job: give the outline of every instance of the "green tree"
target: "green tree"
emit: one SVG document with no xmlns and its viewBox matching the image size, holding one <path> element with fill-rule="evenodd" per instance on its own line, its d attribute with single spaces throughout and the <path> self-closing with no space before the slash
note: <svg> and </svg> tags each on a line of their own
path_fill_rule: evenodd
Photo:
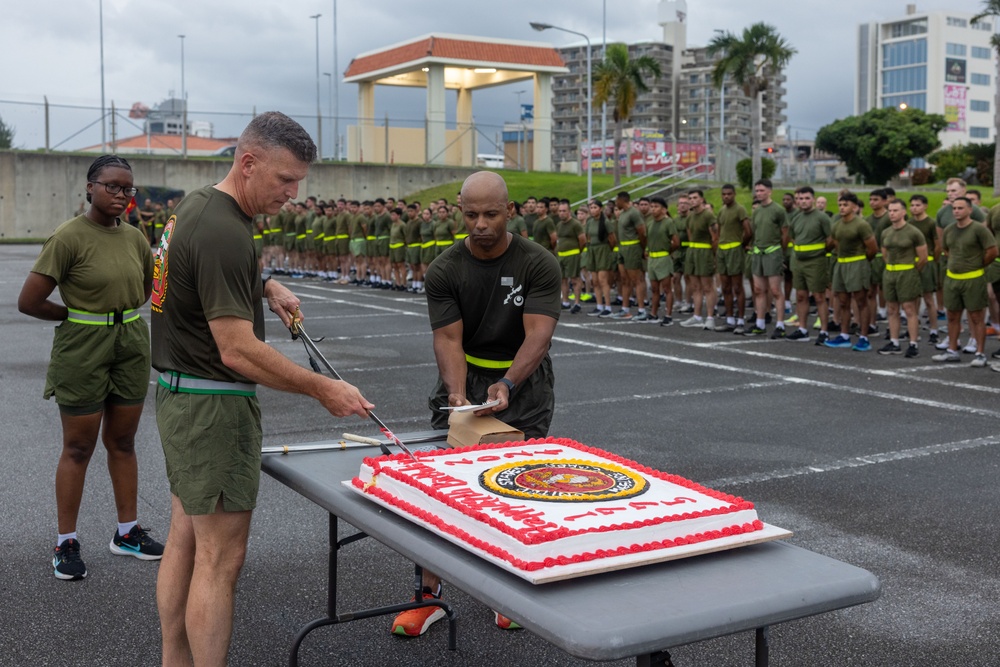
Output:
<svg viewBox="0 0 1000 667">
<path fill-rule="evenodd" d="M 741 187 L 750 189 L 755 181 L 753 178 L 753 165 L 751 158 L 745 158 L 737 162 L 736 167 L 737 178 Z M 776 164 L 772 159 L 766 158 L 762 158 L 761 163 L 761 178 L 771 178 L 774 174 L 776 170 Z"/>
<path fill-rule="evenodd" d="M 708 44 L 707 51 L 710 56 L 721 54 L 713 69 L 713 82 L 716 88 L 722 88 L 727 73 L 751 101 L 751 128 L 760 128 L 762 109 L 761 93 L 769 87 L 769 79 L 786 67 L 791 58 L 797 52 L 777 31 L 775 27 L 762 22 L 758 22 L 744 29 L 741 36 L 728 32 L 718 35 Z M 752 165 L 753 183 L 761 178 L 761 137 L 759 131 L 752 131 Z"/>
<path fill-rule="evenodd" d="M 894 107 L 872 109 L 862 115 L 840 119 L 821 128 L 816 135 L 816 149 L 837 155 L 846 165 L 852 175 L 860 174 L 868 184 L 883 184 L 904 169 L 913 158 L 926 156 L 941 145 L 937 135 L 948 125 L 944 116 L 939 114 L 928 114 L 912 107 L 902 111 Z"/>
<path fill-rule="evenodd" d="M 971 23 L 975 24 L 990 16 L 1000 20 L 1000 0 L 983 0 L 981 11 L 971 19 Z M 997 141 L 994 149 L 993 162 L 993 197 L 1000 197 L 1000 141 Z M 1000 60 L 997 60 L 997 67 L 994 97 L 994 120 L 997 131 L 996 137 L 1000 137 L 1000 116 L 997 112 L 1000 106 Z M 1000 34 L 992 34 L 990 40 L 991 44 L 1000 58 Z"/>
<path fill-rule="evenodd" d="M 614 125 L 614 186 L 619 186 L 621 182 L 621 170 L 618 155 L 623 136 L 623 126 L 630 118 L 639 96 L 649 90 L 646 80 L 649 76 L 655 81 L 662 73 L 659 63 L 650 56 L 630 57 L 627 46 L 622 43 L 608 44 L 603 62 L 598 63 L 593 73 L 594 98 L 593 103 L 596 107 L 607 103 L 612 110 Z"/>
<path fill-rule="evenodd" d="M 7 125 L 0 117 L 0 149 L 9 149 L 13 147 L 13 141 L 15 130 L 14 126 Z"/>
<path fill-rule="evenodd" d="M 961 177 L 967 168 L 974 166 L 974 161 L 966 146 L 959 144 L 946 149 L 940 149 L 927 156 L 927 161 L 934 165 L 935 169 L 934 174 L 936 181 L 944 181 L 953 177 Z"/>
</svg>

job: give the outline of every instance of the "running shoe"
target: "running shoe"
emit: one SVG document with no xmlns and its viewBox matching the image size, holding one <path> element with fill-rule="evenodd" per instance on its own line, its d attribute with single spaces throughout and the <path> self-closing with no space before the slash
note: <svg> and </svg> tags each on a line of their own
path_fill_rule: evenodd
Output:
<svg viewBox="0 0 1000 667">
<path fill-rule="evenodd" d="M 815 344 L 817 346 L 824 346 L 829 339 L 829 336 L 827 332 L 821 332 L 817 336 Z"/>
<path fill-rule="evenodd" d="M 782 327 L 778 327 L 776 326 L 773 331 L 770 337 L 773 340 L 783 338 L 785 337 L 785 329 Z"/>
<path fill-rule="evenodd" d="M 978 347 L 975 339 L 970 338 L 966 346 L 961 349 L 962 353 L 972 354 L 976 354 L 978 351 Z"/>
<path fill-rule="evenodd" d="M 979 368 L 986 367 L 988 364 L 986 355 L 981 353 L 976 353 L 972 361 L 969 365 L 970 367 Z"/>
<path fill-rule="evenodd" d="M 714 317 L 710 316 L 704 319 L 704 329 L 711 331 L 715 329 L 715 322 Z"/>
<path fill-rule="evenodd" d="M 440 606 L 427 606 L 405 611 L 396 616 L 392 624 L 392 634 L 409 637 L 417 637 L 423 634 L 430 628 L 432 624 L 446 616 L 446 612 Z M 440 595 L 433 595 L 429 588 L 424 588 L 423 597 L 441 599 Z"/>
<path fill-rule="evenodd" d="M 575 314 L 579 313 L 582 309 L 582 308 L 579 303 L 574 303 L 570 309 L 569 310 L 570 314 Z"/>
<path fill-rule="evenodd" d="M 518 630 L 523 628 L 518 623 L 499 613 L 494 611 L 495 617 L 495 622 L 497 627 L 504 630 Z"/>
<path fill-rule="evenodd" d="M 596 317 L 603 318 L 612 318 L 615 316 L 614 315 L 610 309 L 607 309 L 603 311 Z"/>
<path fill-rule="evenodd" d="M 746 328 L 744 324 L 738 324 L 733 328 L 732 333 L 735 335 L 745 335 Z"/>
<path fill-rule="evenodd" d="M 935 345 L 939 342 L 938 332 L 934 331 L 929 334 L 929 338 L 928 340 L 930 344 Z"/>
<path fill-rule="evenodd" d="M 949 340 L 950 339 L 946 338 L 935 345 L 935 349 L 940 350 L 949 350 Z"/>
<path fill-rule="evenodd" d="M 1000 359 L 1000 349 L 998 349 L 998 350 L 991 354 L 991 358 L 994 359 Z"/>
<path fill-rule="evenodd" d="M 809 334 L 805 332 L 798 328 L 795 329 L 795 330 L 785 336 L 785 340 L 800 342 L 808 342 L 810 338 Z"/>
<path fill-rule="evenodd" d="M 851 349 L 854 351 L 869 351 L 872 347 L 869 340 L 867 338 L 861 337 L 856 344 L 853 345 Z"/>
<path fill-rule="evenodd" d="M 641 323 L 656 325 L 661 324 L 662 319 L 654 316 L 650 316 Z"/>
<path fill-rule="evenodd" d="M 946 349 L 945 351 L 932 356 L 931 359 L 936 362 L 956 363 L 960 361 L 960 356 L 957 351 Z"/>
<path fill-rule="evenodd" d="M 828 340 L 823 344 L 827 347 L 834 348 L 852 348 L 853 346 L 851 339 L 842 335 L 836 337 Z"/>
<path fill-rule="evenodd" d="M 878 327 L 874 324 L 869 324 L 868 327 L 868 336 L 873 336 L 878 334 Z"/>
<path fill-rule="evenodd" d="M 147 531 L 137 524 L 124 536 L 120 536 L 117 529 L 109 546 L 112 553 L 117 555 L 132 556 L 141 560 L 161 560 L 164 550 L 164 546 L 150 537 Z"/>
<path fill-rule="evenodd" d="M 890 342 L 878 350 L 878 354 L 883 355 L 897 355 L 902 354 L 902 350 L 899 345 L 890 341 Z"/>
<path fill-rule="evenodd" d="M 755 326 L 745 329 L 744 335 L 749 337 L 752 336 L 762 336 L 767 334 L 766 329 Z"/>
<path fill-rule="evenodd" d="M 798 318 L 797 314 L 793 314 L 789 316 L 784 319 L 786 324 L 797 324 L 798 322 Z"/>
<path fill-rule="evenodd" d="M 838 323 L 830 321 L 828 325 L 828 333 L 841 333 L 842 329 Z"/>
<path fill-rule="evenodd" d="M 629 310 L 622 309 L 612 315 L 612 319 L 621 320 L 631 320 L 633 316 Z"/>
<path fill-rule="evenodd" d="M 727 333 L 735 331 L 735 325 L 724 322 L 714 327 L 714 332 Z"/>
<path fill-rule="evenodd" d="M 917 345 L 912 342 L 908 347 L 905 354 L 905 358 L 913 358 L 917 357 L 919 353 Z"/>
<path fill-rule="evenodd" d="M 672 317 L 666 316 L 665 315 L 660 323 L 660 326 L 667 327 L 671 326 L 673 325 L 673 321 Z"/>
<path fill-rule="evenodd" d="M 643 312 L 639 312 L 637 315 L 631 318 L 631 322 L 638 322 L 642 323 L 647 321 L 651 319 L 647 313 Z"/>
<path fill-rule="evenodd" d="M 820 329 L 821 325 L 821 320 L 818 316 L 812 327 L 814 329 Z"/>
<path fill-rule="evenodd" d="M 680 321 L 680 326 L 686 328 L 703 328 L 704 324 L 704 320 L 698 317 L 693 316 L 681 322 Z"/>
<path fill-rule="evenodd" d="M 600 308 L 595 307 L 595 308 L 590 311 L 588 311 L 587 316 L 596 317 L 600 316 L 604 311 Z"/>
<path fill-rule="evenodd" d="M 55 577 L 62 580 L 79 580 L 85 578 L 87 574 L 86 567 L 80 556 L 80 545 L 77 539 L 67 539 L 54 549 L 52 562 Z"/>
</svg>

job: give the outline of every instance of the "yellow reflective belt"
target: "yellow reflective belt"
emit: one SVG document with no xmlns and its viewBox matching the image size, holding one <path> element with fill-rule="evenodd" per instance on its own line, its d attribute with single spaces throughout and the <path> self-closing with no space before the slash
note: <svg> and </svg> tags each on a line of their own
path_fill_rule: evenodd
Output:
<svg viewBox="0 0 1000 667">
<path fill-rule="evenodd" d="M 934 260 L 934 256 L 928 255 L 927 260 L 929 262 L 933 262 Z M 1000 260 L 994 260 L 996 261 L 1000 261 Z"/>
<path fill-rule="evenodd" d="M 731 242 L 727 243 L 721 244 L 718 247 L 719 250 L 727 250 L 735 248 L 740 246 L 742 242 Z"/>
<path fill-rule="evenodd" d="M 421 243 L 417 242 L 418 243 L 411 243 L 407 244 L 407 247 L 413 247 L 417 248 L 421 247 Z"/>
<path fill-rule="evenodd" d="M 430 242 L 425 242 L 421 244 L 421 248 L 425 248 L 434 247 L 435 243 L 434 241 L 428 241 Z"/>
<path fill-rule="evenodd" d="M 588 247 L 584 247 L 582 251 L 584 253 L 588 252 Z"/>
<path fill-rule="evenodd" d="M 456 240 L 461 240 L 467 237 L 468 237 L 468 233 L 462 233 L 460 234 L 456 234 L 455 237 Z"/>
<path fill-rule="evenodd" d="M 85 311 L 71 308 L 67 308 L 68 312 L 67 321 L 78 324 L 92 325 L 97 326 L 113 326 L 117 323 L 127 323 L 139 319 L 140 313 L 134 309 L 126 309 L 118 312 L 102 313 L 92 313 Z"/>
<path fill-rule="evenodd" d="M 349 239 L 349 235 L 347 234 L 339 234 L 334 237 L 334 238 L 338 240 L 341 239 Z"/>
<path fill-rule="evenodd" d="M 688 247 L 699 249 L 711 249 L 711 243 L 690 242 Z"/>
<path fill-rule="evenodd" d="M 753 254 L 771 254 L 781 249 L 780 243 L 779 245 L 775 245 L 762 249 L 755 246 L 753 250 Z"/>
<path fill-rule="evenodd" d="M 396 249 L 404 247 L 407 244 L 403 243 L 390 243 L 389 248 L 392 249 Z"/>
<path fill-rule="evenodd" d="M 682 248 L 685 248 L 691 245 L 689 241 L 682 241 L 681 244 Z"/>
<path fill-rule="evenodd" d="M 577 249 L 571 249 L 573 250 L 561 251 L 557 252 L 558 257 L 565 257 L 577 255 L 581 253 L 581 251 L 578 247 Z"/>
<path fill-rule="evenodd" d="M 436 245 L 441 246 L 449 246 L 453 244 L 453 240 L 438 240 L 440 241 L 436 241 Z"/>
<path fill-rule="evenodd" d="M 874 258 L 880 258 L 882 257 L 882 253 L 881 252 L 877 252 L 874 256 Z"/>
<path fill-rule="evenodd" d="M 842 257 L 838 257 L 837 260 L 838 263 L 850 263 L 858 261 L 865 260 L 867 255 L 862 255 L 860 256 Z"/>
<path fill-rule="evenodd" d="M 620 241 L 620 245 L 623 246 L 628 246 L 635 245 L 639 243 L 638 239 L 634 240 L 626 240 Z"/>
<path fill-rule="evenodd" d="M 371 241 L 377 240 L 377 237 L 372 235 L 364 237 L 366 240 Z"/>
<path fill-rule="evenodd" d="M 650 258 L 656 258 L 668 256 L 670 254 L 669 251 L 652 251 L 648 254 Z"/>
<path fill-rule="evenodd" d="M 380 240 L 388 239 L 391 237 L 387 235 L 385 236 L 378 236 L 377 239 Z"/>
<path fill-rule="evenodd" d="M 885 268 L 888 271 L 894 272 L 895 271 L 903 271 L 912 269 L 916 268 L 914 264 L 887 264 Z"/>
<path fill-rule="evenodd" d="M 948 269 L 946 272 L 947 277 L 958 280 L 967 280 L 977 278 L 983 276 L 985 272 L 984 269 L 978 269 L 964 273 L 954 273 Z"/>
<path fill-rule="evenodd" d="M 798 245 L 793 245 L 793 250 L 797 252 L 811 252 L 821 250 L 825 250 L 826 246 L 826 243 L 818 243 L 814 244 Z"/>
<path fill-rule="evenodd" d="M 304 239 L 306 236 L 306 234 L 298 234 L 297 236 L 296 234 L 296 239 Z"/>
<path fill-rule="evenodd" d="M 619 250 L 619 245 L 618 247 L 617 245 L 612 248 L 613 252 L 618 252 Z"/>
<path fill-rule="evenodd" d="M 484 368 L 497 369 L 502 369 L 511 368 L 513 361 L 502 361 L 479 358 L 466 354 L 465 356 L 467 363 Z"/>
<path fill-rule="evenodd" d="M 261 239 L 263 238 L 263 235 L 261 234 L 254 234 L 253 237 L 254 240 Z"/>
</svg>

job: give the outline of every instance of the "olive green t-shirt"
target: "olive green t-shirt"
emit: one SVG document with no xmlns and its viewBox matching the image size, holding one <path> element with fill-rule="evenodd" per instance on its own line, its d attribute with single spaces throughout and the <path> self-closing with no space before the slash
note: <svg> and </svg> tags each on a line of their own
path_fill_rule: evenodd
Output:
<svg viewBox="0 0 1000 667">
<path fill-rule="evenodd" d="M 674 222 L 671 218 L 664 216 L 661 220 L 652 219 L 647 228 L 647 248 L 650 253 L 657 252 L 668 252 L 671 248 L 671 238 L 678 234 Z"/>
<path fill-rule="evenodd" d="M 206 379 L 222 381 L 250 382 L 246 378 L 224 365 L 209 326 L 211 320 L 222 317 L 234 317 L 252 322 L 254 335 L 264 341 L 263 287 L 251 231 L 251 221 L 231 196 L 209 185 L 186 196 L 176 209 L 175 216 L 163 231 L 165 240 L 157 252 L 155 273 L 160 277 L 154 283 L 151 324 L 152 366 L 161 371 L 175 371 Z"/>
<path fill-rule="evenodd" d="M 761 205 L 752 213 L 753 242 L 754 246 L 762 250 L 775 246 L 780 246 L 782 241 L 781 230 L 787 227 L 787 216 L 783 207 L 772 200 L 767 206 Z"/>
<path fill-rule="evenodd" d="M 351 239 L 362 239 L 366 238 L 368 220 L 366 216 L 360 212 L 349 217 L 348 224 L 348 232 Z"/>
<path fill-rule="evenodd" d="M 704 208 L 701 212 L 691 212 L 687 218 L 687 226 L 688 238 L 691 243 L 710 244 L 712 240 L 710 227 L 717 222 L 715 216 L 708 208 Z"/>
<path fill-rule="evenodd" d="M 390 215 L 386 213 L 382 213 L 374 216 L 372 224 L 371 233 L 378 238 L 382 238 L 388 236 L 390 233 L 390 228 L 392 224 Z"/>
<path fill-rule="evenodd" d="M 425 243 L 434 241 L 434 224 L 433 220 L 428 220 L 426 221 L 421 218 L 420 227 L 419 226 L 421 241 Z"/>
<path fill-rule="evenodd" d="M 548 216 L 535 220 L 533 241 L 547 250 L 552 250 L 551 238 L 551 234 L 556 231 L 554 222 L 551 217 Z"/>
<path fill-rule="evenodd" d="M 593 217 L 588 217 L 585 226 L 585 231 L 588 241 L 588 245 L 595 246 L 608 244 L 608 237 L 615 231 L 610 221 L 605 220 L 605 236 L 604 240 L 600 240 L 600 219 Z"/>
<path fill-rule="evenodd" d="M 618 217 L 618 237 L 619 243 L 637 240 L 639 239 L 638 227 L 645 225 L 643 217 L 634 206 L 621 212 Z"/>
<path fill-rule="evenodd" d="M 404 224 L 401 219 L 393 223 L 390 218 L 389 239 L 390 245 L 397 244 L 405 244 L 406 242 L 405 237 L 406 229 Z"/>
<path fill-rule="evenodd" d="M 882 238 L 882 234 L 891 224 L 887 211 L 880 216 L 876 216 L 873 214 L 866 216 L 865 219 L 871 227 L 877 241 Z M 879 252 L 881 252 L 881 245 L 880 248 Z"/>
<path fill-rule="evenodd" d="M 579 235 L 584 234 L 584 230 L 582 224 L 574 218 L 564 222 L 560 221 L 557 225 L 556 231 L 557 233 L 557 252 L 564 252 L 570 250 L 579 249 Z"/>
<path fill-rule="evenodd" d="M 507 231 L 516 235 L 522 235 L 522 232 L 526 232 L 527 228 L 523 217 L 519 215 L 515 215 L 508 219 L 506 227 Z"/>
<path fill-rule="evenodd" d="M 744 207 L 738 203 L 731 206 L 723 206 L 719 212 L 717 218 L 720 227 L 719 238 L 720 245 L 728 243 L 742 242 L 744 232 L 743 221 L 748 219 L 749 217 Z"/>
<path fill-rule="evenodd" d="M 530 238 L 533 238 L 534 224 L 538 217 L 539 216 L 535 213 L 524 214 L 523 219 Z"/>
<path fill-rule="evenodd" d="M 946 202 L 942 206 L 939 210 L 936 216 L 936 223 L 938 227 L 945 228 L 956 223 L 951 204 Z M 988 216 L 981 207 L 973 205 L 971 216 L 972 220 L 979 222 L 986 222 Z"/>
<path fill-rule="evenodd" d="M 890 226 L 883 230 L 881 237 L 880 248 L 885 248 L 884 259 L 887 264 L 914 264 L 917 258 L 916 249 L 927 244 L 923 233 L 909 222 L 898 229 L 894 229 L 890 222 Z"/>
<path fill-rule="evenodd" d="M 789 233 L 795 246 L 806 246 L 824 244 L 831 235 L 832 229 L 832 224 L 829 217 L 824 213 L 814 208 L 808 212 L 802 211 L 792 222 L 789 226 Z M 803 260 L 825 255 L 826 251 L 825 247 L 820 249 L 804 251 L 795 250 L 795 256 Z"/>
<path fill-rule="evenodd" d="M 833 224 L 831 234 L 837 244 L 838 258 L 848 258 L 867 254 L 865 241 L 874 235 L 870 226 L 866 220 L 855 216 L 849 223 L 842 218 Z"/>
<path fill-rule="evenodd" d="M 415 217 L 415 218 L 408 220 L 404 223 L 404 232 L 405 242 L 409 245 L 414 244 L 418 244 L 421 242 L 420 229 L 420 221 L 419 217 Z"/>
<path fill-rule="evenodd" d="M 996 241 L 990 231 L 981 223 L 973 221 L 962 229 L 956 224 L 951 224 L 944 230 L 942 247 L 948 255 L 947 270 L 957 274 L 965 273 L 984 268 L 984 252 L 991 247 L 996 247 Z"/>
<path fill-rule="evenodd" d="M 61 224 L 46 241 L 31 271 L 54 279 L 62 301 L 67 307 L 92 313 L 108 313 L 125 309 L 137 309 L 146 302 L 146 289 L 153 277 L 153 259 L 148 240 L 137 228 L 122 223 L 114 227 L 105 227 L 82 215 Z"/>
<path fill-rule="evenodd" d="M 446 241 L 454 239 L 453 226 L 453 221 L 449 218 L 442 220 L 438 218 L 433 221 L 433 238 L 437 241 Z"/>
<path fill-rule="evenodd" d="M 929 216 L 925 216 L 922 220 L 910 219 L 908 224 L 910 224 L 919 230 L 923 234 L 928 253 L 928 258 L 933 257 L 937 237 L 935 220 Z"/>
<path fill-rule="evenodd" d="M 336 215 L 335 235 L 339 236 L 349 236 L 351 215 L 346 209 Z"/>
</svg>

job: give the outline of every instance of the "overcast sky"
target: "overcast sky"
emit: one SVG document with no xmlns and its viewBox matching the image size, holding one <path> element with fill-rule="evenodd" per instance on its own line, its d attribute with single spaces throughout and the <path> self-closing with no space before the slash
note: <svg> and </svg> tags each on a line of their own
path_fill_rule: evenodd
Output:
<svg viewBox="0 0 1000 667">
<path fill-rule="evenodd" d="M 255 111 L 277 109 L 297 117 L 311 132 L 315 132 L 316 86 L 316 22 L 308 17 L 319 13 L 320 72 L 333 72 L 333 0 L 103 0 L 105 99 L 125 112 L 136 101 L 152 106 L 181 89 L 181 34 L 185 34 L 184 57 L 190 119 L 213 121 L 216 136 L 236 136 Z M 51 103 L 51 145 L 68 150 L 101 142 L 100 99 L 99 0 L 46 0 L 40 3 L 7 2 L 0 23 L 0 118 L 16 128 L 15 146 L 31 149 L 45 146 L 43 95 Z M 716 29 L 739 31 L 756 20 L 770 22 L 798 51 L 787 71 L 788 125 L 800 136 L 811 136 L 820 126 L 852 113 L 857 23 L 904 15 L 906 3 L 887 0 L 688 0 L 688 45 L 704 45 Z M 552 42 L 556 46 L 579 39 L 558 31 L 534 32 L 528 21 L 547 22 L 588 34 L 596 44 L 602 39 L 602 0 L 506 0 L 493 4 L 475 0 L 341 0 L 337 2 L 338 66 L 342 73 L 355 55 L 433 32 Z M 608 2 L 607 41 L 662 40 L 656 0 L 614 0 Z M 517 90 L 529 90 L 521 101 L 529 102 L 531 84 L 520 83 L 474 93 L 474 120 L 486 136 L 493 138 L 504 122 L 517 120 Z M 377 87 L 376 117 L 388 114 L 395 124 L 423 124 L 425 91 Z M 982 0 L 918 0 L 918 10 L 978 11 Z M 357 108 L 357 86 L 340 84 L 341 135 Z M 140 130 L 119 119 L 118 136 L 138 135 Z M 321 74 L 321 108 L 326 115 L 328 106 L 327 78 Z M 324 154 L 330 153 L 332 131 L 327 127 Z M 454 95 L 449 95 L 449 118 L 454 116 Z"/>
</svg>

